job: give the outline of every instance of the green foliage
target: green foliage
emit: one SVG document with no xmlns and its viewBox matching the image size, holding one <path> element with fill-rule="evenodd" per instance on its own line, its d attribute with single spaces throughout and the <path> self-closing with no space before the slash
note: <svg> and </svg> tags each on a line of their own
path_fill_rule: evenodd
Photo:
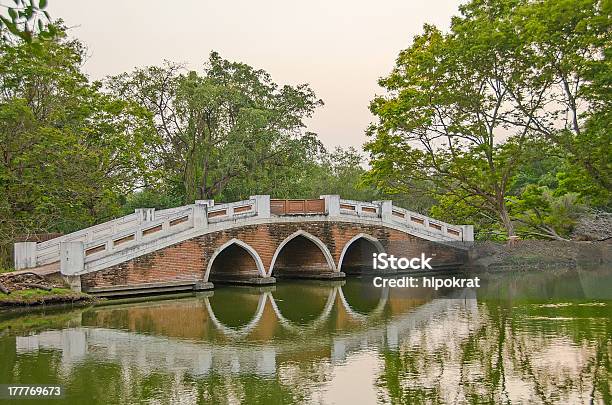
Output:
<svg viewBox="0 0 612 405">
<path fill-rule="evenodd" d="M 562 135 L 562 142 L 568 145 L 564 150 L 572 149 L 573 153 L 568 153 L 564 170 L 557 175 L 559 182 L 559 188 L 558 193 L 571 192 L 577 193 L 593 207 L 608 210 L 612 210 L 612 166 L 612 135 L 610 131 L 612 124 L 612 113 L 609 111 L 595 112 L 587 119 L 580 133 L 574 134 L 567 132 Z"/>
<path fill-rule="evenodd" d="M 135 209 L 146 207 L 149 208 L 155 208 L 159 210 L 180 206 L 182 203 L 182 198 L 165 193 L 161 189 L 145 188 L 146 189 L 139 190 L 127 196 L 126 200 L 122 205 L 123 214 L 126 215 L 133 213 Z"/>
<path fill-rule="evenodd" d="M 573 192 L 556 196 L 553 191 L 545 186 L 538 186 L 531 184 L 526 187 L 520 196 L 513 198 L 510 207 L 516 221 L 520 223 L 518 233 L 523 237 L 549 238 L 563 240 L 568 238 L 580 215 L 585 212 L 586 207 L 579 202 L 579 196 Z"/>
<path fill-rule="evenodd" d="M 518 225 L 518 233 L 524 237 L 537 238 L 567 239 L 578 221 L 594 209 L 609 209 L 610 199 L 610 192 L 601 186 L 598 181 L 592 178 L 583 167 L 563 148 L 544 139 L 536 139 L 527 144 L 524 159 L 512 181 L 510 196 L 511 215 Z M 591 136 L 590 141 L 592 149 L 591 161 L 595 164 L 602 163 L 599 168 L 602 172 L 611 171 L 604 166 L 610 164 L 601 155 L 598 159 L 598 154 L 605 154 L 610 145 L 596 144 L 602 140 Z M 587 149 L 583 143 L 584 136 L 572 136 L 572 141 L 578 147 Z M 582 134 L 588 133 L 586 129 Z"/>
<path fill-rule="evenodd" d="M 371 169 L 365 178 L 365 182 L 386 193 L 427 196 L 434 202 L 429 211 L 450 221 L 465 221 L 477 224 L 480 234 L 495 234 L 501 225 L 508 236 L 515 235 L 518 222 L 524 235 L 527 222 L 533 232 L 542 232 L 541 226 L 551 227 L 545 233 L 552 237 L 566 236 L 574 218 L 560 208 L 587 203 L 596 207 L 609 209 L 611 184 L 610 143 L 610 14 L 609 5 L 593 0 L 573 0 L 532 2 L 525 0 L 473 0 L 460 7 L 461 15 L 453 18 L 449 34 L 425 24 L 422 34 L 415 37 L 411 46 L 399 54 L 393 72 L 378 83 L 387 89 L 387 94 L 373 99 L 370 108 L 379 120 L 367 130 L 372 139 L 365 145 L 371 160 Z M 528 197 L 535 188 L 527 188 L 530 184 L 551 187 L 538 202 L 546 219 L 534 222 L 534 205 L 519 202 L 523 193 Z M 508 207 L 513 200 L 513 213 Z"/>
<path fill-rule="evenodd" d="M 50 292 L 42 289 L 32 289 L 18 290 L 11 293 L 12 298 L 18 298 L 27 299 L 34 298 L 42 296 L 51 295 L 63 295 L 72 294 L 73 292 L 69 289 L 53 288 Z"/>
<path fill-rule="evenodd" d="M 353 148 L 344 149 L 338 148 L 331 152 L 327 151 L 313 134 L 307 134 L 303 137 L 293 141 L 293 146 L 283 158 L 261 166 L 247 175 L 237 177 L 225 187 L 221 193 L 214 197 L 219 201 L 237 201 L 256 194 L 271 194 L 273 198 L 313 198 L 325 194 L 339 194 L 345 198 L 361 200 L 375 200 L 381 197 L 373 188 L 360 185 L 360 180 L 366 171 L 362 166 L 363 157 Z M 147 188 L 131 195 L 123 207 L 126 214 L 140 207 L 154 207 L 160 209 L 181 205 L 184 197 L 180 194 L 174 195 L 163 184 L 155 188 Z"/>
<path fill-rule="evenodd" d="M 226 188 L 239 179 L 264 172 L 266 167 L 277 165 L 289 158 L 296 143 L 302 137 L 303 119 L 309 117 L 317 106 L 322 104 L 307 85 L 289 86 L 278 86 L 265 71 L 255 69 L 245 64 L 222 59 L 217 53 L 212 52 L 203 73 L 191 71 L 185 72 L 177 65 L 167 63 L 164 67 L 149 67 L 109 79 L 107 85 L 115 95 L 140 103 L 153 114 L 157 133 L 163 141 L 157 151 L 157 168 L 166 175 L 164 182 L 171 185 L 176 195 L 182 195 L 185 203 L 198 199 L 220 197 Z"/>
<path fill-rule="evenodd" d="M 52 290 L 48 291 L 40 289 L 29 289 L 12 291 L 10 295 L 0 294 L 0 306 L 35 305 L 49 303 L 58 303 L 79 301 L 81 300 L 90 301 L 91 297 L 86 294 L 75 292 L 69 289 L 61 288 L 52 288 Z"/>
<path fill-rule="evenodd" d="M 78 41 L 69 40 L 62 34 L 55 39 L 39 43 L 35 51 L 29 43 L 0 42 L 0 180 L 0 233 L 7 236 L 1 242 L 5 260 L 14 238 L 49 232 L 68 232 L 107 219 L 120 213 L 122 198 L 151 178 L 146 164 L 151 145 L 156 144 L 156 137 L 150 129 L 150 115 L 146 110 L 136 104 L 100 92 L 100 83 L 90 83 L 80 70 L 84 52 L 83 47 Z"/>
<path fill-rule="evenodd" d="M 462 195 L 456 192 L 443 195 L 438 197 L 436 203 L 430 207 L 429 212 L 433 217 L 452 223 L 470 223 L 474 225 L 476 232 L 474 236 L 476 240 L 505 240 L 506 233 L 498 218 L 482 208 L 485 203 L 480 197 L 467 194 Z"/>
<path fill-rule="evenodd" d="M 9 41 L 13 39 L 17 39 L 32 45 L 35 50 L 39 49 L 41 41 L 53 39 L 58 33 L 58 28 L 55 24 L 50 24 L 50 17 L 48 13 L 45 9 L 47 5 L 47 0 L 13 0 L 14 5 L 6 7 L 8 16 L 0 15 L 0 33 L 2 41 Z"/>
</svg>

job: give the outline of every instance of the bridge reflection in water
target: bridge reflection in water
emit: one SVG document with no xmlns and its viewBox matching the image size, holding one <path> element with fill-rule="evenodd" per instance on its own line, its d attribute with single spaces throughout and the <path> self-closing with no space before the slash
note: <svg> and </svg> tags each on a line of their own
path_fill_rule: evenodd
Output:
<svg viewBox="0 0 612 405">
<path fill-rule="evenodd" d="M 117 361 L 135 366 L 146 372 L 160 367 L 177 373 L 206 374 L 212 370 L 261 375 L 274 375 L 281 362 L 307 357 L 309 361 L 328 359 L 333 363 L 344 360 L 347 354 L 360 349 L 364 341 L 394 347 L 398 342 L 398 335 L 421 321 L 431 319 L 435 314 L 458 302 L 465 306 L 475 308 L 471 301 L 442 299 L 433 301 L 430 292 L 422 291 L 420 297 L 409 299 L 386 289 L 378 289 L 357 280 L 331 282 L 291 283 L 259 288 L 251 287 L 226 288 L 189 298 L 151 302 L 111 305 L 82 312 L 71 323 L 77 326 L 57 331 L 47 331 L 32 335 L 16 337 L 16 348 L 18 353 L 44 349 L 62 350 L 62 368 L 66 371 L 89 356 L 107 361 Z"/>
</svg>

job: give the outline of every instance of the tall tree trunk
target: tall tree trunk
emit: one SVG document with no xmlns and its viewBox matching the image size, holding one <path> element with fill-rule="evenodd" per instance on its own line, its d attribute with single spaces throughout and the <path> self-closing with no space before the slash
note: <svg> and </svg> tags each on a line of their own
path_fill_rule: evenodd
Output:
<svg viewBox="0 0 612 405">
<path fill-rule="evenodd" d="M 514 225 L 511 220 L 505 203 L 506 202 L 502 201 L 500 203 L 500 210 L 499 214 L 504 227 L 506 230 L 508 237 L 511 237 L 516 236 L 515 232 Z"/>
</svg>

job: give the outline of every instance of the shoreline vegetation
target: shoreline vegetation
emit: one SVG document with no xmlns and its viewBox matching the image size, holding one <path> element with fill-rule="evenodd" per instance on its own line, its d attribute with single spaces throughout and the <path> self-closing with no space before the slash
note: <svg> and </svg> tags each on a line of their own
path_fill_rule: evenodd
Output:
<svg viewBox="0 0 612 405">
<path fill-rule="evenodd" d="M 72 291 L 63 281 L 60 277 L 55 275 L 43 276 L 28 272 L 0 272 L 0 308 L 45 306 L 59 304 L 76 304 L 81 305 L 95 302 L 96 298 L 84 293 Z"/>
<path fill-rule="evenodd" d="M 81 305 L 93 303 L 96 299 L 88 294 L 75 292 L 69 289 L 61 288 L 54 288 L 49 291 L 41 289 L 28 289 L 12 292 L 9 295 L 0 293 L 0 308 L 5 308 L 31 306 L 45 306 L 59 304 L 77 304 Z"/>
</svg>

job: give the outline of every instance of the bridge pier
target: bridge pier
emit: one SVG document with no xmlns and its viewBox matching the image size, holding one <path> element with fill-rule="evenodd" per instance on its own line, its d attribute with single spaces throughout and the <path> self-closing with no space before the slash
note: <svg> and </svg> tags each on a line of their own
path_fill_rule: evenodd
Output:
<svg viewBox="0 0 612 405">
<path fill-rule="evenodd" d="M 182 281 L 169 281 L 153 283 L 146 283 L 131 285 L 123 285 L 103 287 L 91 287 L 83 290 L 89 294 L 100 297 L 108 297 L 131 296 L 152 294 L 161 293 L 179 292 L 200 291 L 212 290 L 215 285 L 211 282 L 206 282 L 202 280 L 188 280 Z"/>
<path fill-rule="evenodd" d="M 257 286 L 261 286 L 272 285 L 276 283 L 276 277 L 253 277 L 227 274 L 225 275 L 218 275 L 209 279 L 216 284 L 227 284 L 238 285 Z"/>
<path fill-rule="evenodd" d="M 62 279 L 67 283 L 72 291 L 78 292 L 82 292 L 81 277 L 78 275 L 62 275 Z"/>
<path fill-rule="evenodd" d="M 275 277 L 285 279 L 299 279 L 322 280 L 343 280 L 346 276 L 345 272 L 331 271 L 326 268 L 311 268 L 305 269 L 300 267 L 298 268 L 275 268 L 274 273 Z"/>
<path fill-rule="evenodd" d="M 400 273 L 396 270 L 390 269 L 383 269 L 385 270 L 377 269 L 373 269 L 371 264 L 366 265 L 359 265 L 343 266 L 342 270 L 349 276 L 381 276 L 394 275 Z"/>
</svg>

